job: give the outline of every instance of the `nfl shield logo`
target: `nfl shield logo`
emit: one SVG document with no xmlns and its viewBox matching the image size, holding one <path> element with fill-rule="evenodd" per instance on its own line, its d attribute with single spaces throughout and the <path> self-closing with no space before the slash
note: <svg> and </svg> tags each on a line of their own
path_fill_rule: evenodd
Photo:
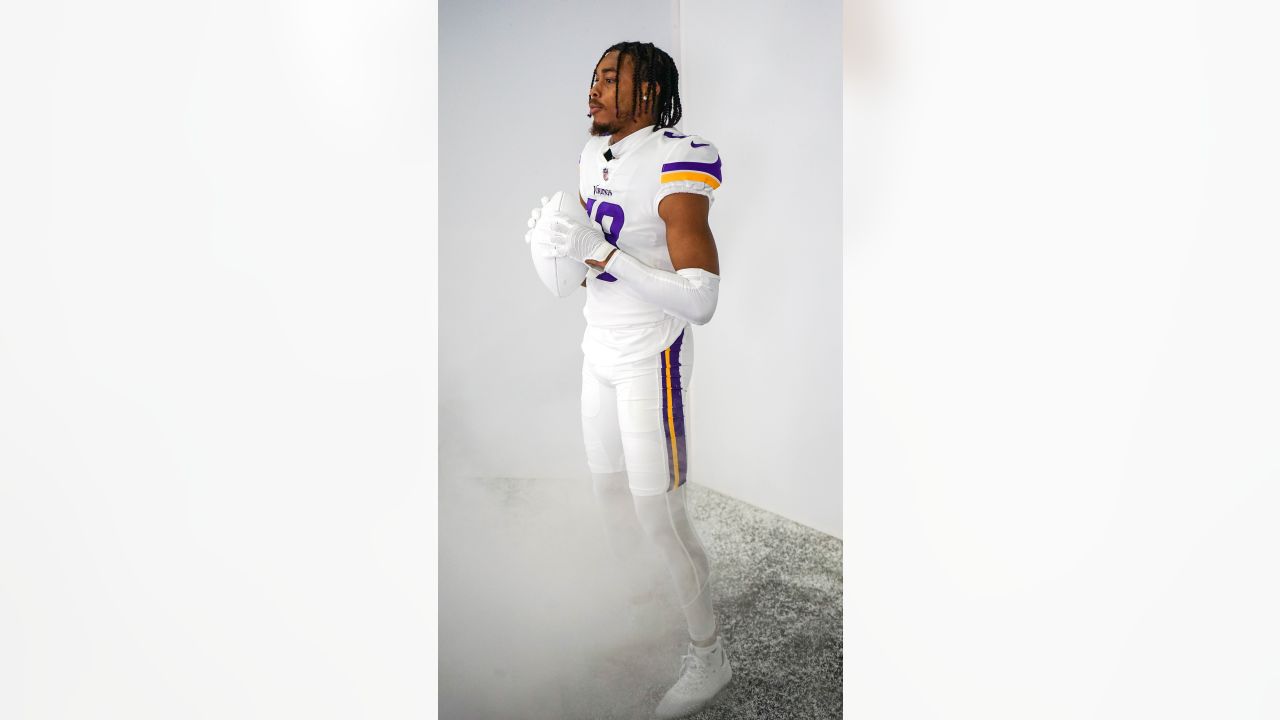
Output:
<svg viewBox="0 0 1280 720">
<path fill-rule="evenodd" d="M 607 167 L 602 169 L 603 180 L 607 181 L 609 177 L 609 171 Z"/>
</svg>

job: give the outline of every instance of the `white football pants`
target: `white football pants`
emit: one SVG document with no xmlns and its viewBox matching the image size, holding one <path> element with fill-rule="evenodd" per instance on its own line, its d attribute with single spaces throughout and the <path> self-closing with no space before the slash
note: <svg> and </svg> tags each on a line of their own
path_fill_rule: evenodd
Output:
<svg viewBox="0 0 1280 720">
<path fill-rule="evenodd" d="M 669 348 L 651 358 L 627 364 L 602 367 L 584 360 L 582 403 L 584 437 L 595 497 L 607 524 L 613 549 L 621 562 L 633 565 L 642 535 L 647 537 L 659 548 L 674 581 L 692 640 L 709 640 L 717 632 L 709 586 L 710 562 L 688 516 L 684 488 L 688 466 L 685 430 L 692 365 L 692 335 L 686 330 Z"/>
</svg>

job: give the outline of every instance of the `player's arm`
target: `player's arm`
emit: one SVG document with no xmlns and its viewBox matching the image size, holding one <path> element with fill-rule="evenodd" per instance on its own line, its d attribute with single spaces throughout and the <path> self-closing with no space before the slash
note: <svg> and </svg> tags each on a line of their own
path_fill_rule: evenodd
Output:
<svg viewBox="0 0 1280 720">
<path fill-rule="evenodd" d="M 663 197 L 659 204 L 658 212 L 665 224 L 668 249 L 673 267 L 677 271 L 688 268 L 696 268 L 719 275 L 717 248 L 709 224 L 710 199 L 706 196 L 689 193 L 677 193 Z"/>
<path fill-rule="evenodd" d="M 716 248 L 708 223 L 709 199 L 704 196 L 677 192 L 662 199 L 659 206 L 659 214 L 666 224 L 668 248 L 675 272 L 670 272 L 647 265 L 617 248 L 601 263 L 586 259 L 587 264 L 605 270 L 632 289 L 643 298 L 670 314 L 698 325 L 707 323 L 713 315 L 718 301 L 719 269 Z"/>
<path fill-rule="evenodd" d="M 692 137 L 672 148 L 662 165 L 662 188 L 659 192 L 657 211 L 666 226 L 668 250 L 674 272 L 648 266 L 621 250 L 606 247 L 607 255 L 599 255 L 600 246 L 587 231 L 573 233 L 575 239 L 573 252 L 591 267 L 607 271 L 642 298 L 662 308 L 665 312 L 696 324 L 708 323 L 714 313 L 718 298 L 719 272 L 717 251 L 708 221 L 711 196 L 721 183 L 721 163 L 718 150 L 711 142 L 700 142 L 701 138 Z"/>
<path fill-rule="evenodd" d="M 608 272 L 643 299 L 661 308 L 667 313 L 695 324 L 703 324 L 709 321 L 714 313 L 718 297 L 719 276 L 702 268 L 688 267 L 671 272 L 649 266 L 607 243 L 598 226 L 558 214 L 552 221 L 553 240 L 566 256 Z"/>
</svg>

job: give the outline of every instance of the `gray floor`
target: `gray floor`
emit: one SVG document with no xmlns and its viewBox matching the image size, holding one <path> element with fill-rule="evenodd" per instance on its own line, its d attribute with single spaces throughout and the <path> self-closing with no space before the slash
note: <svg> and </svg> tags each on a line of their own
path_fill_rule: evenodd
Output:
<svg viewBox="0 0 1280 720">
<path fill-rule="evenodd" d="M 675 681 L 688 637 L 671 584 L 655 554 L 651 566 L 624 569 L 626 574 L 643 577 L 656 591 L 652 598 L 636 602 L 610 552 L 587 486 L 579 482 L 502 480 L 442 481 L 440 503 L 440 717 L 446 720 L 592 720 L 649 718 L 661 695 Z M 734 681 L 713 706 L 694 716 L 706 720 L 730 718 L 841 718 L 842 616 L 842 541 L 693 484 L 689 488 L 690 509 L 713 563 L 713 597 L 734 670 Z"/>
</svg>

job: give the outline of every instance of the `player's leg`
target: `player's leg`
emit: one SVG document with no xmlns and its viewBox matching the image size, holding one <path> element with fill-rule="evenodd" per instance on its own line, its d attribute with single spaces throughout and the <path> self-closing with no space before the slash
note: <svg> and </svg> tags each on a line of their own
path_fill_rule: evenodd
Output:
<svg viewBox="0 0 1280 720">
<path fill-rule="evenodd" d="M 708 647 L 714 643 L 718 630 L 710 593 L 710 562 L 704 547 L 690 521 L 685 504 L 684 486 L 675 490 L 656 495 L 638 495 L 634 497 L 635 513 L 650 540 L 660 549 L 676 588 L 678 598 L 684 613 L 691 641 L 697 646 Z"/>
<path fill-rule="evenodd" d="M 688 332 L 659 357 L 656 369 L 629 382 L 618 382 L 619 416 L 630 485 L 641 526 L 664 555 L 685 615 L 691 642 L 676 683 L 665 693 L 654 714 L 661 719 L 683 717 L 704 707 L 732 680 L 732 669 L 720 637 L 711 599 L 709 558 L 688 514 L 685 491 L 689 466 L 686 427 L 692 359 L 692 348 Z"/>
<path fill-rule="evenodd" d="M 615 389 L 597 374 L 589 363 L 584 362 L 582 384 L 582 419 L 588 466 L 592 477 L 594 498 L 609 542 L 626 584 L 625 591 L 633 602 L 643 602 L 651 590 L 645 573 L 633 571 L 643 565 L 644 536 L 633 507 L 624 460 Z"/>
<path fill-rule="evenodd" d="M 684 335 L 657 359 L 657 363 L 630 373 L 617 384 L 620 427 L 631 492 L 634 496 L 635 512 L 646 534 L 661 552 L 677 590 L 677 595 L 684 611 L 691 639 L 700 646 L 714 642 L 717 627 L 709 589 L 710 564 L 703 544 L 694 530 L 687 511 L 684 490 L 688 468 L 686 426 L 688 396 L 687 387 L 692 368 L 691 345 Z"/>
</svg>

